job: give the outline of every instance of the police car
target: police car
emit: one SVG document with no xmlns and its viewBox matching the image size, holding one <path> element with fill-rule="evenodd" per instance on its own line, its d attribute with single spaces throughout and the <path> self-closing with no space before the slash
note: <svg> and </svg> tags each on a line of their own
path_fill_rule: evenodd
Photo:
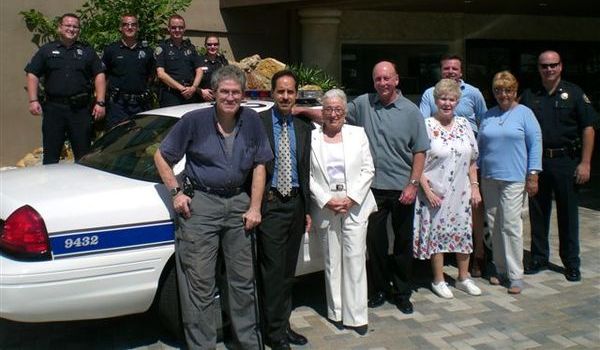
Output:
<svg viewBox="0 0 600 350">
<path fill-rule="evenodd" d="M 163 138 L 182 115 L 193 110 L 212 107 L 210 102 L 171 107 L 145 112 L 111 130 L 95 142 L 90 153 L 77 164 L 55 164 L 0 172 L 0 317 L 14 321 L 41 322 L 104 318 L 148 311 L 153 304 L 166 325 L 179 325 L 179 313 L 174 264 L 174 216 L 171 194 L 161 182 L 153 162 L 153 156 Z M 315 239 L 303 243 L 298 261 L 298 275 L 323 269 L 322 255 Z M 271 108 L 274 103 L 267 101 L 246 101 L 241 105 L 261 111 Z M 175 166 L 175 173 L 182 171 L 185 159 Z"/>
</svg>

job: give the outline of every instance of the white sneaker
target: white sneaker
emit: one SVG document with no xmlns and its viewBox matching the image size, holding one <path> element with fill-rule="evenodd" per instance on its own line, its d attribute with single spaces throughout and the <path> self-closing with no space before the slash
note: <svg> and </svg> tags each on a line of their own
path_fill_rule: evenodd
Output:
<svg viewBox="0 0 600 350">
<path fill-rule="evenodd" d="M 432 282 L 431 286 L 434 293 L 441 297 L 446 299 L 450 299 L 454 297 L 446 282 L 443 281 L 438 283 L 437 284 Z"/>
<path fill-rule="evenodd" d="M 473 296 L 478 296 L 482 294 L 482 291 L 475 284 L 470 278 L 468 278 L 462 281 L 461 281 L 457 279 L 455 285 L 456 288 L 465 292 Z"/>
</svg>

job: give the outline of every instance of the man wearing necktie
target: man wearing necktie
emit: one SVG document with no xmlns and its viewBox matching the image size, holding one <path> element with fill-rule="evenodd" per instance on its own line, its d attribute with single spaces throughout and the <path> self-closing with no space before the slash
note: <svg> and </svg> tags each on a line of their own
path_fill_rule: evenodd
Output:
<svg viewBox="0 0 600 350">
<path fill-rule="evenodd" d="M 285 70 L 276 73 L 272 79 L 272 97 L 276 106 L 271 110 L 262 112 L 261 115 L 275 158 L 266 164 L 267 172 L 267 182 L 262 211 L 262 222 L 258 228 L 258 259 L 262 283 L 261 296 L 264 338 L 272 349 L 290 349 L 290 344 L 303 345 L 307 343 L 307 339 L 290 328 L 289 319 L 292 310 L 291 293 L 299 250 L 303 233 L 309 230 L 311 223 L 309 213 L 309 186 L 310 134 L 312 127 L 309 121 L 292 116 L 292 109 L 296 103 L 297 79 L 293 72 Z"/>
</svg>

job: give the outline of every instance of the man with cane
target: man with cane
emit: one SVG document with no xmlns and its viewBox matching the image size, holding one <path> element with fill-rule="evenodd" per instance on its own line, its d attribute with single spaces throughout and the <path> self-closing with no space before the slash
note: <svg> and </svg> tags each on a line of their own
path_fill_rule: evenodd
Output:
<svg viewBox="0 0 600 350">
<path fill-rule="evenodd" d="M 216 263 L 219 249 L 222 249 L 226 273 L 227 302 L 229 307 L 236 348 L 251 349 L 260 349 L 261 345 L 256 306 L 252 237 L 251 231 L 261 222 L 261 204 L 265 183 L 265 163 L 271 160 L 273 156 L 264 128 L 256 112 L 241 106 L 246 81 L 244 72 L 234 66 L 227 66 L 218 70 L 212 77 L 212 87 L 216 94 L 216 102 L 213 108 L 194 111 L 187 114 L 176 124 L 162 143 L 154 158 L 161 179 L 173 196 L 173 207 L 178 214 L 175 247 L 177 272 L 185 339 L 189 349 L 215 349 L 217 336 L 216 327 Z M 172 168 L 185 154 L 186 160 L 184 178 L 189 179 L 194 193 L 193 198 L 183 192 Z M 244 185 L 252 175 L 250 196 L 246 193 Z"/>
</svg>

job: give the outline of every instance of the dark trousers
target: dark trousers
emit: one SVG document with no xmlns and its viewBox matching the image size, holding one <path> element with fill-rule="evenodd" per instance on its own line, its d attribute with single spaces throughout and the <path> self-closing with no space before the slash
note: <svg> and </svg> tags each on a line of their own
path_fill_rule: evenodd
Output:
<svg viewBox="0 0 600 350">
<path fill-rule="evenodd" d="M 265 201 L 263 205 L 262 220 L 257 232 L 258 250 L 258 256 L 261 278 L 260 298 L 262 309 L 264 335 L 273 342 L 284 339 L 292 309 L 292 303 L 291 296 L 299 250 L 305 227 L 304 201 L 301 194 L 287 201 L 283 201 L 276 197 L 269 201 Z"/>
<path fill-rule="evenodd" d="M 179 92 L 172 89 L 162 88 L 160 94 L 159 103 L 160 107 L 166 107 L 192 103 L 197 103 L 202 102 L 200 96 L 196 93 L 191 99 L 185 99 Z"/>
<path fill-rule="evenodd" d="M 369 295 L 379 292 L 385 292 L 389 295 L 407 298 L 412 294 L 410 279 L 412 267 L 414 205 L 404 205 L 398 201 L 402 191 L 372 189 L 379 210 L 369 215 L 369 222 L 367 232 L 367 249 L 368 253 L 367 270 L 369 285 Z M 394 240 L 393 253 L 391 258 L 388 253 L 389 247 L 387 229 L 387 220 L 391 213 Z"/>
<path fill-rule="evenodd" d="M 119 97 L 109 99 L 107 107 L 107 116 L 106 114 L 107 121 L 106 128 L 109 129 L 118 124 L 130 118 L 136 114 L 150 109 L 150 103 L 146 102 L 130 101 L 126 101 Z"/>
<path fill-rule="evenodd" d="M 553 194 L 556 202 L 559 239 L 559 254 L 564 267 L 575 268 L 580 268 L 579 246 L 578 195 L 578 188 L 575 182 L 574 173 L 579 160 L 565 156 L 551 159 L 543 158 L 543 172 L 540 173 L 538 183 L 538 192 L 536 196 L 529 198 L 529 211 L 531 227 L 531 256 L 533 261 L 547 263 L 549 259 L 549 240 L 550 222 Z"/>
<path fill-rule="evenodd" d="M 92 118 L 89 106 L 77 107 L 73 107 L 67 104 L 51 102 L 46 102 L 43 106 L 42 130 L 44 151 L 43 164 L 51 164 L 58 163 L 60 158 L 64 143 L 68 137 L 76 160 L 80 159 L 84 155 L 89 152 L 91 142 Z"/>
</svg>

